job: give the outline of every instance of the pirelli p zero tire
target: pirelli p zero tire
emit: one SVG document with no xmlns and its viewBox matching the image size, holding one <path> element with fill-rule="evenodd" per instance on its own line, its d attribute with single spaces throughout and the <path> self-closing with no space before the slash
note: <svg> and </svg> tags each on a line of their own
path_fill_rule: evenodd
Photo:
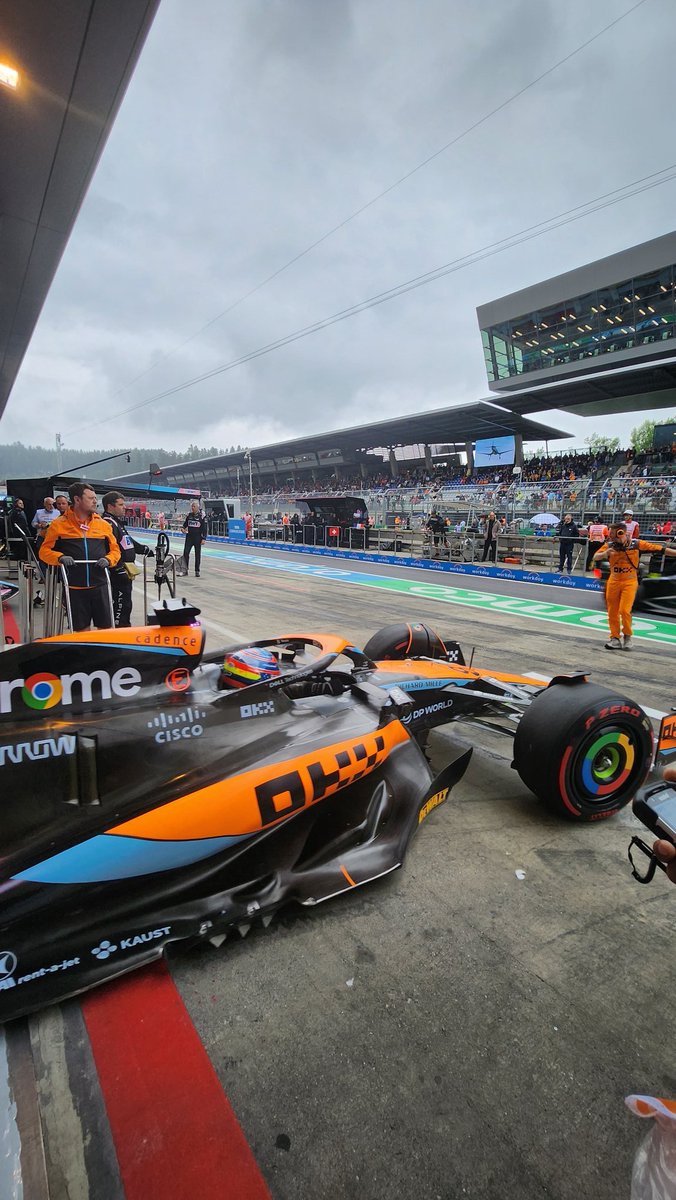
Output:
<svg viewBox="0 0 676 1200">
<path fill-rule="evenodd" d="M 597 685 L 580 682 L 554 684 L 537 696 L 520 721 L 514 741 L 514 765 L 524 783 L 554 812 L 570 819 L 593 821 L 611 817 L 628 803 L 645 780 L 652 762 L 653 730 L 649 719 L 637 703 Z"/>
</svg>

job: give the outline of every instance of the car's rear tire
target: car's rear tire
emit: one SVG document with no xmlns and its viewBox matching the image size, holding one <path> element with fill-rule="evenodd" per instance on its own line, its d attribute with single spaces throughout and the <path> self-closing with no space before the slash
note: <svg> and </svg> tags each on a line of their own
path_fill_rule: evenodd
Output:
<svg viewBox="0 0 676 1200">
<path fill-rule="evenodd" d="M 570 819 L 592 821 L 611 817 L 630 801 L 644 781 L 651 767 L 653 750 L 653 732 L 649 718 L 635 702 L 595 684 L 577 683 L 555 683 L 537 696 L 521 718 L 514 740 L 514 765 L 522 780 L 551 811 Z"/>
<path fill-rule="evenodd" d="M 446 658 L 446 648 L 442 640 L 436 632 L 422 622 L 402 622 L 382 628 L 373 635 L 363 648 L 367 657 L 374 661 L 385 660 L 404 660 L 410 657 Z"/>
</svg>

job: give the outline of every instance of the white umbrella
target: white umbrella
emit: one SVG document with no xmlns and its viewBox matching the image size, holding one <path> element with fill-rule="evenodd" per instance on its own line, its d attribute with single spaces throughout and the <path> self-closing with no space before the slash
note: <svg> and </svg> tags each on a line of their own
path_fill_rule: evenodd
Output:
<svg viewBox="0 0 676 1200">
<path fill-rule="evenodd" d="M 547 512 L 534 515 L 531 519 L 531 523 L 537 525 L 554 525 L 559 524 L 560 520 L 555 514 Z"/>
</svg>

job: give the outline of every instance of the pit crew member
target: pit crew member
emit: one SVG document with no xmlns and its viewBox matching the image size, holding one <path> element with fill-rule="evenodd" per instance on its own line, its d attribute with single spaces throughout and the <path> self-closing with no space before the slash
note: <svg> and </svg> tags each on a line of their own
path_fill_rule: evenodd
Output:
<svg viewBox="0 0 676 1200">
<path fill-rule="evenodd" d="M 85 483 L 74 483 L 69 489 L 71 505 L 63 516 L 51 522 L 46 532 L 39 554 L 41 561 L 51 566 L 63 566 L 66 570 L 74 631 L 87 630 L 93 621 L 96 628 L 110 628 L 113 624 L 113 615 L 110 609 L 105 570 L 116 566 L 120 559 L 120 550 L 110 525 L 96 513 L 97 499 L 93 488 Z"/>
<path fill-rule="evenodd" d="M 120 561 L 110 577 L 113 600 L 113 610 L 115 626 L 127 628 L 131 625 L 132 597 L 132 586 L 133 578 L 139 571 L 134 565 L 137 552 L 144 557 L 155 557 L 152 549 L 134 540 L 128 532 L 125 522 L 125 500 L 121 493 L 112 490 L 102 497 L 103 519 L 110 524 L 120 550 Z"/>
<path fill-rule="evenodd" d="M 604 523 L 602 523 L 599 516 L 595 516 L 592 522 L 589 523 L 587 533 L 588 538 L 587 553 L 585 569 L 588 572 L 591 568 L 594 554 L 599 551 L 608 538 L 609 534 L 609 530 Z"/>
<path fill-rule="evenodd" d="M 183 527 L 186 533 L 185 537 L 184 558 L 187 570 L 189 566 L 190 551 L 194 549 L 195 563 L 195 576 L 200 578 L 201 548 L 207 537 L 207 526 L 206 517 L 201 513 L 198 501 L 192 501 L 191 510 L 184 520 Z"/>
<path fill-rule="evenodd" d="M 610 574 L 605 594 L 610 634 L 610 640 L 604 644 L 610 650 L 630 650 L 632 646 L 632 609 L 638 587 L 639 577 L 638 571 L 641 552 L 661 552 L 670 557 L 676 557 L 676 550 L 658 544 L 637 539 L 629 539 L 625 525 L 621 523 L 611 526 L 609 540 L 594 554 L 592 562 L 596 563 L 603 558 L 607 558 L 610 566 Z M 620 623 L 622 627 L 623 641 L 620 640 Z"/>
</svg>

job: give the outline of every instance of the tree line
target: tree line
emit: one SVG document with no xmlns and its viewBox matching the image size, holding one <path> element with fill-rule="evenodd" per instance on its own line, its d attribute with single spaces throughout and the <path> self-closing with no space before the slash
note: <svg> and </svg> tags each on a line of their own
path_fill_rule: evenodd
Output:
<svg viewBox="0 0 676 1200">
<path fill-rule="evenodd" d="M 191 443 L 183 452 L 169 451 L 159 448 L 108 448 L 87 450 L 62 448 L 60 467 L 58 462 L 56 449 L 15 443 L 9 444 L 0 444 L 0 479 L 49 476 L 60 470 L 67 474 L 71 468 L 115 454 L 129 452 L 129 463 L 124 456 L 93 468 L 88 472 L 92 478 L 104 478 L 116 477 L 136 472 L 147 472 L 151 463 L 157 463 L 160 467 L 173 465 L 193 460 L 241 451 L 243 446 L 231 446 L 229 450 L 214 446 L 204 448 Z"/>
</svg>

